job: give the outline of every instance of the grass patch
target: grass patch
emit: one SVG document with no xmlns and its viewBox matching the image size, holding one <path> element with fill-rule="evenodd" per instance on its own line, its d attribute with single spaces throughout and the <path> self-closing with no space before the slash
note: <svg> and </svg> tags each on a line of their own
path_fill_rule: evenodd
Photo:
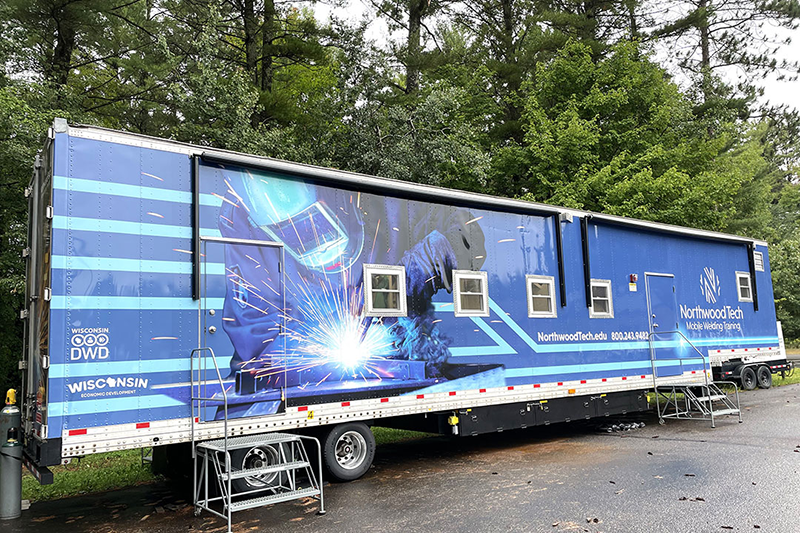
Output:
<svg viewBox="0 0 800 533">
<path fill-rule="evenodd" d="M 780 374 L 773 375 L 773 386 L 780 386 L 800 383 L 800 369 L 794 369 L 791 373 L 787 373 L 785 378 L 782 378 Z"/>
<path fill-rule="evenodd" d="M 373 427 L 372 429 L 377 445 L 389 444 L 393 443 L 430 437 L 434 435 L 433 434 L 421 432 L 380 427 Z"/>
<path fill-rule="evenodd" d="M 82 459 L 75 459 L 68 465 L 51 467 L 54 477 L 54 483 L 50 485 L 39 485 L 38 481 L 25 469 L 22 481 L 22 498 L 34 501 L 43 501 L 90 493 L 101 492 L 154 481 L 158 477 L 153 474 L 149 463 L 142 464 L 140 449 L 130 450 L 88 455 Z"/>
</svg>

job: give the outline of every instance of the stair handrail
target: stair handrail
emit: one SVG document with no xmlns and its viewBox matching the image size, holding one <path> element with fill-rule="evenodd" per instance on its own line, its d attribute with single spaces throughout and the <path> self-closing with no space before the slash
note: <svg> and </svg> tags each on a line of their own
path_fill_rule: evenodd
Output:
<svg viewBox="0 0 800 533">
<path fill-rule="evenodd" d="M 656 335 L 662 335 L 677 334 L 684 340 L 698 353 L 703 364 L 703 369 L 704 381 L 709 403 L 709 408 L 712 425 L 714 425 L 713 405 L 710 399 L 711 395 L 709 387 L 709 374 L 711 370 L 710 357 L 703 354 L 691 341 L 684 333 L 679 330 L 669 330 L 667 331 L 652 331 L 648 333 L 648 340 L 650 347 L 654 389 L 656 400 L 656 407 L 659 413 L 659 417 L 661 418 L 656 370 L 656 366 L 655 349 L 653 343 L 653 337 Z M 670 357 L 657 359 L 663 361 L 671 361 L 696 360 L 697 357 Z M 706 359 L 709 359 L 708 370 L 706 368 Z"/>
<path fill-rule="evenodd" d="M 231 459 L 228 449 L 228 397 L 214 351 L 209 347 L 200 347 L 192 350 L 190 356 L 191 435 L 192 449 L 192 455 L 194 464 L 193 473 L 193 493 L 196 499 L 197 481 L 197 467 L 195 427 L 195 402 L 197 402 L 197 421 L 199 422 L 201 407 L 200 402 L 220 402 L 219 398 L 200 396 L 200 384 L 205 382 L 201 379 L 200 372 L 206 370 L 207 367 L 201 368 L 200 357 L 203 357 L 203 362 L 207 361 L 207 356 L 198 355 L 198 371 L 197 396 L 194 395 L 195 388 L 194 371 L 194 354 L 209 351 L 221 390 L 224 411 L 223 428 L 223 448 L 226 462 L 227 482 L 227 500 L 226 505 L 230 510 L 231 500 Z M 228 531 L 230 531 L 231 521 L 229 511 L 228 516 Z"/>
</svg>

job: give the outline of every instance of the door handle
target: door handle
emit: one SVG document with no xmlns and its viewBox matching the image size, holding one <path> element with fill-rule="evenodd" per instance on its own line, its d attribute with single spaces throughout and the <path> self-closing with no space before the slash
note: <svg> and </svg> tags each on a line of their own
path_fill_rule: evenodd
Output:
<svg viewBox="0 0 800 533">
<path fill-rule="evenodd" d="M 216 332 L 216 328 L 215 326 L 211 326 L 208 328 L 208 332 L 211 334 L 214 334 Z"/>
</svg>

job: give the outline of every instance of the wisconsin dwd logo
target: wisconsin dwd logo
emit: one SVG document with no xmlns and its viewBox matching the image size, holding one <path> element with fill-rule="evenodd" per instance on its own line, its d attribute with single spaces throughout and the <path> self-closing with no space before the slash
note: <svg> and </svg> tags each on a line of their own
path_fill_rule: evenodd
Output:
<svg viewBox="0 0 800 533">
<path fill-rule="evenodd" d="M 107 346 L 109 342 L 109 335 L 106 333 L 74 333 L 71 338 L 70 361 L 97 359 L 102 360 L 109 358 L 109 350 Z"/>
</svg>

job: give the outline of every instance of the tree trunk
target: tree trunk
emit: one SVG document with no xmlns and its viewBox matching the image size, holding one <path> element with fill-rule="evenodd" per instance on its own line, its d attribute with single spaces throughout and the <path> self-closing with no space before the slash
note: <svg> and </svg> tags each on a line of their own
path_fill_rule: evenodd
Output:
<svg viewBox="0 0 800 533">
<path fill-rule="evenodd" d="M 60 86 L 66 86 L 68 82 L 72 54 L 76 45 L 76 31 L 63 9 L 53 15 L 56 20 L 56 45 L 53 51 L 52 59 L 47 71 L 46 76 L 48 80 Z"/>
<path fill-rule="evenodd" d="M 261 80 L 260 89 L 263 91 L 272 91 L 274 75 L 273 62 L 274 49 L 273 51 L 273 42 L 276 32 L 276 13 L 274 0 L 265 0 L 264 7 L 264 15 L 262 29 L 261 68 Z"/>
<path fill-rule="evenodd" d="M 407 48 L 406 69 L 406 94 L 414 94 L 419 90 L 421 63 L 421 27 L 425 9 L 428 5 L 426 0 L 409 0 L 409 16 Z"/>
<path fill-rule="evenodd" d="M 517 101 L 521 88 L 522 76 L 518 62 L 517 51 L 517 45 L 515 38 L 516 21 L 514 11 L 514 0 L 501 0 L 501 6 L 503 18 L 502 37 L 502 61 L 506 66 L 505 72 L 502 77 L 509 92 L 504 100 L 504 118 L 506 133 L 517 142 L 522 142 L 523 133 L 520 125 L 520 121 L 522 113 Z"/>
<path fill-rule="evenodd" d="M 700 36 L 701 60 L 701 86 L 704 102 L 706 102 L 710 99 L 712 90 L 712 81 L 710 51 L 709 18 L 708 20 L 708 4 L 707 0 L 700 0 L 698 7 L 699 15 L 698 24 L 698 28 Z"/>
<path fill-rule="evenodd" d="M 245 0 L 241 6 L 244 34 L 245 59 L 246 69 L 249 76 L 254 86 L 259 86 L 259 74 L 257 66 L 258 58 L 258 44 L 257 40 L 258 26 L 257 16 L 255 9 L 254 0 Z"/>
</svg>

